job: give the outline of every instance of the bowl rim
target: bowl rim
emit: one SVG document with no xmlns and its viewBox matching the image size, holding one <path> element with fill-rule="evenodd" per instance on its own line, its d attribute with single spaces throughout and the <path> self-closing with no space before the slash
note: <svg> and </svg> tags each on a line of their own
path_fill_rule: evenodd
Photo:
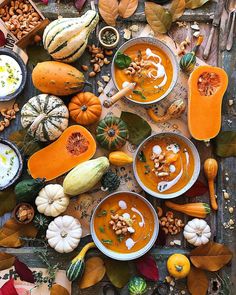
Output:
<svg viewBox="0 0 236 295">
<path fill-rule="evenodd" d="M 0 96 L 0 102 L 3 101 L 8 101 L 12 99 L 17 97 L 23 90 L 24 89 L 27 78 L 27 69 L 25 64 L 21 57 L 16 53 L 14 51 L 7 48 L 0 48 L 0 55 L 7 55 L 11 57 L 16 60 L 20 67 L 22 72 L 22 80 L 20 85 L 16 90 L 16 91 L 12 93 L 5 96 Z"/>
<path fill-rule="evenodd" d="M 119 42 L 120 38 L 119 32 L 118 31 L 115 27 L 109 26 L 103 26 L 105 27 L 101 28 L 98 35 L 99 41 L 104 48 L 108 49 L 112 49 L 116 47 Z M 103 42 L 102 38 L 102 34 L 107 30 L 113 31 L 116 35 L 117 38 L 116 41 L 111 44 L 107 44 Z"/>
<path fill-rule="evenodd" d="M 9 187 L 17 181 L 17 180 L 21 175 L 23 168 L 23 159 L 21 154 L 17 146 L 10 141 L 1 137 L 0 138 L 0 143 L 7 145 L 12 148 L 15 152 L 18 158 L 19 162 L 19 167 L 15 175 L 8 184 L 4 185 L 5 186 L 0 186 L 0 191 L 2 191 Z"/>
<path fill-rule="evenodd" d="M 200 157 L 198 151 L 196 147 L 192 141 L 186 137 L 184 135 L 173 132 L 159 132 L 161 133 L 156 133 L 151 135 L 144 140 L 138 147 L 136 150 L 134 155 L 133 168 L 134 175 L 136 180 L 142 189 L 147 193 L 154 197 L 162 199 L 169 199 L 178 197 L 184 194 L 187 190 L 191 188 L 192 186 L 196 181 L 197 180 L 200 173 Z M 168 194 L 162 194 L 153 191 L 144 185 L 139 176 L 136 167 L 136 162 L 137 156 L 140 150 L 143 146 L 144 145 L 153 138 L 157 136 L 163 135 L 167 135 L 165 134 L 179 137 L 188 145 L 191 150 L 193 154 L 194 160 L 194 169 L 193 174 L 191 178 L 185 186 L 180 190 L 176 192 Z"/>
<path fill-rule="evenodd" d="M 115 65 L 114 61 L 116 57 L 118 52 L 123 52 L 123 50 L 122 50 L 127 44 L 132 43 L 136 41 L 139 41 L 136 43 L 150 43 L 148 42 L 149 40 L 151 44 L 155 43 L 154 46 L 155 44 L 158 48 L 158 44 L 160 44 L 166 49 L 172 57 L 174 61 L 174 65 L 172 62 L 173 68 L 173 72 L 174 72 L 176 68 L 176 76 L 175 80 L 173 74 L 172 81 L 172 85 L 170 85 L 166 92 L 160 97 L 152 101 L 146 102 L 141 102 L 130 99 L 127 95 L 125 98 L 131 102 L 139 105 L 148 106 L 159 102 L 168 96 L 176 85 L 176 84 L 178 80 L 179 66 L 176 55 L 174 53 L 170 47 L 165 43 L 156 38 L 147 36 L 146 37 L 142 36 L 144 37 L 136 37 L 129 40 L 122 44 L 117 50 L 114 56 L 113 56 L 111 68 L 111 74 L 112 80 L 115 86 L 118 91 L 120 90 L 116 82 L 115 75 Z"/>
<path fill-rule="evenodd" d="M 90 229 L 92 238 L 97 247 L 102 253 L 111 258 L 117 260 L 124 261 L 133 260 L 138 258 L 142 256 L 150 250 L 153 246 L 158 236 L 159 230 L 159 224 L 157 212 L 155 210 L 153 206 L 146 198 L 139 194 L 135 192 L 129 191 L 118 191 L 110 194 L 101 200 L 101 202 L 97 205 L 93 211 L 92 218 L 91 216 Z M 98 209 L 105 200 L 115 195 L 122 194 L 124 193 L 130 194 L 138 197 L 143 200 L 142 201 L 146 203 L 153 215 L 154 221 L 154 228 L 153 233 L 151 238 L 144 248 L 141 249 L 137 251 L 130 253 L 122 253 L 116 252 L 105 247 L 100 241 L 97 237 L 94 227 L 94 220 L 96 213 Z"/>
</svg>

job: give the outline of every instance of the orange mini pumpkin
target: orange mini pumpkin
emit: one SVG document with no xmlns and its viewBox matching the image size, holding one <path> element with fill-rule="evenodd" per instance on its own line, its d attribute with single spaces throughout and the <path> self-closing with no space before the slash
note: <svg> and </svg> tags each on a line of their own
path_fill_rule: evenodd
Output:
<svg viewBox="0 0 236 295">
<path fill-rule="evenodd" d="M 88 92 L 84 92 L 76 95 L 72 98 L 70 103 L 69 104 L 69 109 L 70 117 L 79 124 L 84 125 L 89 125 L 95 123 L 100 117 L 102 110 L 101 102 L 100 102 L 99 98 L 92 93 Z"/>
</svg>

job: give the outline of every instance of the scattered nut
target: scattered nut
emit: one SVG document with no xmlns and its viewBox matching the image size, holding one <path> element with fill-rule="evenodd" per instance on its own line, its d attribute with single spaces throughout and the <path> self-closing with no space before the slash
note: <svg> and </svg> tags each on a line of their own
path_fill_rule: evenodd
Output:
<svg viewBox="0 0 236 295">
<path fill-rule="evenodd" d="M 162 217 L 163 213 L 163 211 L 161 207 L 157 207 L 157 213 L 159 218 Z"/>
<path fill-rule="evenodd" d="M 199 31 L 200 29 L 199 25 L 197 24 L 193 24 L 195 25 L 191 25 L 191 28 L 194 30 Z"/>
<path fill-rule="evenodd" d="M 198 38 L 200 35 L 200 31 L 195 31 L 193 34 L 194 37 Z"/>
<path fill-rule="evenodd" d="M 229 199 L 230 197 L 229 198 L 229 193 L 225 191 L 223 193 L 224 199 Z"/>
<path fill-rule="evenodd" d="M 228 102 L 229 106 L 232 106 L 234 104 L 234 100 L 232 99 L 231 98 Z"/>
<path fill-rule="evenodd" d="M 110 78 L 110 77 L 106 75 L 101 77 L 102 78 L 104 82 L 109 82 Z"/>
<path fill-rule="evenodd" d="M 89 77 L 95 77 L 96 75 L 97 74 L 93 71 L 89 73 Z"/>
<path fill-rule="evenodd" d="M 124 29 L 124 35 L 123 36 L 125 40 L 129 40 L 131 38 L 131 34 L 132 34 L 131 30 L 127 29 Z"/>
<path fill-rule="evenodd" d="M 82 65 L 81 67 L 83 71 L 88 71 L 88 66 L 86 65 Z"/>
<path fill-rule="evenodd" d="M 182 229 L 184 226 L 184 224 L 182 220 L 178 218 L 174 218 L 174 215 L 172 211 L 168 211 L 167 213 L 166 211 L 166 216 L 161 217 L 159 222 L 162 228 L 166 235 L 170 233 L 172 235 L 178 234 Z M 175 240 L 172 242 L 177 241 L 178 244 L 179 243 L 178 240 Z"/>
<path fill-rule="evenodd" d="M 137 25 L 133 25 L 129 27 L 129 31 L 130 30 L 133 32 L 138 32 L 139 30 L 139 26 Z"/>
<path fill-rule="evenodd" d="M 103 87 L 98 87 L 98 92 L 99 94 L 103 92 Z"/>
<path fill-rule="evenodd" d="M 234 212 L 234 208 L 233 207 L 229 207 L 228 211 L 230 212 L 228 213 L 233 213 Z"/>
<path fill-rule="evenodd" d="M 110 56 L 113 54 L 113 50 L 105 50 L 105 55 Z"/>
</svg>

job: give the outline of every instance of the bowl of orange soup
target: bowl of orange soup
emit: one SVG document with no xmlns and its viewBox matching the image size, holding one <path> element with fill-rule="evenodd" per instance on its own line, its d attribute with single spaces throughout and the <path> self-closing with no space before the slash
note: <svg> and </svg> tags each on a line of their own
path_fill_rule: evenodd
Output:
<svg viewBox="0 0 236 295">
<path fill-rule="evenodd" d="M 130 83 L 136 83 L 135 90 L 125 97 L 133 102 L 144 105 L 147 105 L 158 102 L 168 95 L 174 87 L 178 78 L 179 66 L 175 55 L 171 49 L 167 45 L 155 38 L 147 37 L 137 37 L 139 38 L 134 38 L 128 41 L 121 46 L 116 53 L 113 59 L 112 66 L 112 78 L 117 89 L 120 90 L 125 87 Z M 126 65 L 123 64 L 127 61 Z"/>
<path fill-rule="evenodd" d="M 198 177 L 200 172 L 200 160 L 198 152 L 193 143 L 187 138 L 181 135 L 170 132 L 161 133 L 152 135 L 142 142 L 135 153 L 135 159 L 133 164 L 134 174 L 137 181 L 144 191 L 155 197 L 165 199 L 177 197 L 183 194 L 194 184 Z"/>
<path fill-rule="evenodd" d="M 98 206 L 94 210 L 90 224 L 92 237 L 94 242 L 101 252 L 110 257 L 117 260 L 130 260 L 135 259 L 145 254 L 154 244 L 157 238 L 159 230 L 159 224 L 156 212 L 152 205 L 143 197 L 137 193 L 125 191 L 122 191 L 111 194 L 104 198 Z"/>
</svg>

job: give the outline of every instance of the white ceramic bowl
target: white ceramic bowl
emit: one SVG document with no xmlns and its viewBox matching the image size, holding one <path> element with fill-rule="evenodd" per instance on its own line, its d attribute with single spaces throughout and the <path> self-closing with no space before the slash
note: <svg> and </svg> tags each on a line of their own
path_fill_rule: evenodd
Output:
<svg viewBox="0 0 236 295">
<path fill-rule="evenodd" d="M 104 198 L 98 205 L 93 212 L 90 224 L 90 228 L 92 237 L 94 242 L 100 251 L 110 258 L 123 261 L 132 260 L 142 256 L 150 250 L 154 244 L 157 238 L 159 231 L 159 225 L 157 213 L 149 201 L 148 201 L 142 196 L 136 193 L 127 191 L 120 191 L 111 194 Z M 140 198 L 150 209 L 153 215 L 154 221 L 154 230 L 151 238 L 147 245 L 143 248 L 135 252 L 129 253 L 121 253 L 113 251 L 105 247 L 99 239 L 97 238 L 96 233 L 94 227 L 94 222 L 95 214 L 96 216 L 98 210 L 105 200 L 121 193 L 130 194 L 130 197 L 134 196 Z"/>
<path fill-rule="evenodd" d="M 162 133 L 158 133 L 150 136 L 141 143 L 137 149 L 134 158 L 133 165 L 133 169 L 135 177 L 138 183 L 142 188 L 144 191 L 153 196 L 159 198 L 164 199 L 168 199 L 177 197 L 185 193 L 196 181 L 199 175 L 200 171 L 200 159 L 199 154 L 195 146 L 189 139 L 182 135 L 171 132 L 164 132 Z M 155 191 L 153 191 L 147 187 L 146 186 L 141 180 L 138 174 L 136 166 L 136 162 L 139 151 L 142 150 L 146 143 L 150 141 L 159 136 L 162 136 L 166 134 L 167 135 L 172 135 L 176 137 L 178 137 L 184 142 L 184 144 L 185 142 L 192 152 L 194 159 L 194 169 L 193 174 L 191 178 L 187 184 L 180 190 L 176 192 L 168 194 L 162 194 Z"/>
<path fill-rule="evenodd" d="M 115 65 L 114 61 L 116 57 L 118 51 L 120 52 L 124 52 L 125 50 L 131 46 L 138 44 L 151 44 L 159 48 L 164 51 L 170 60 L 172 64 L 173 68 L 173 75 L 171 83 L 167 91 L 160 97 L 159 97 L 155 100 L 147 102 L 142 102 L 133 100 L 128 97 L 125 97 L 129 100 L 135 103 L 142 105 L 148 105 L 153 104 L 160 101 L 164 98 L 171 92 L 175 85 L 178 79 L 179 67 L 178 62 L 175 55 L 171 49 L 164 43 L 155 38 L 149 37 L 138 37 L 130 40 L 124 43 L 117 51 L 113 58 L 111 70 L 112 75 L 112 79 L 117 89 L 120 90 L 116 82 L 115 75 Z"/>
</svg>

